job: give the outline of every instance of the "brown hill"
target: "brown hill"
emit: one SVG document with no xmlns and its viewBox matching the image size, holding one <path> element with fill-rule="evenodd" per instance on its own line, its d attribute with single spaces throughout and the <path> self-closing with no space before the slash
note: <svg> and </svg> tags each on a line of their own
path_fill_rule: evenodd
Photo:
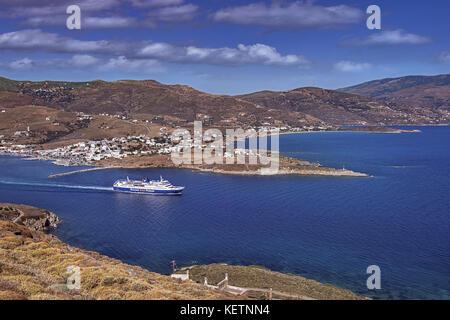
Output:
<svg viewBox="0 0 450 320">
<path fill-rule="evenodd" d="M 32 104 L 61 108 L 68 111 L 80 111 L 92 114 L 104 113 L 133 115 L 166 116 L 175 122 L 189 122 L 195 120 L 203 120 L 210 124 L 225 126 L 238 126 L 257 125 L 262 123 L 279 124 L 285 123 L 295 125 L 301 122 L 318 123 L 318 119 L 296 112 L 282 112 L 277 109 L 272 110 L 235 97 L 224 95 L 214 95 L 201 92 L 187 86 L 177 85 L 165 85 L 152 80 L 139 81 L 125 80 L 110 82 L 98 81 L 76 83 L 68 82 L 54 82 L 48 81 L 42 82 L 16 81 L 0 78 L 0 106 L 10 107 L 30 103 L 30 98 Z"/>
<path fill-rule="evenodd" d="M 237 127 L 256 126 L 264 124 L 277 125 L 289 124 L 293 126 L 316 125 L 326 123 L 336 125 L 387 125 L 448 123 L 447 112 L 417 105 L 413 105 L 388 101 L 383 101 L 348 93 L 317 88 L 301 88 L 284 92 L 265 91 L 239 96 L 217 95 L 208 94 L 183 85 L 165 85 L 153 80 L 136 81 L 128 80 L 109 82 L 98 80 L 90 82 L 59 82 L 45 81 L 41 82 L 15 81 L 0 77 L 0 106 L 9 107 L 32 104 L 62 109 L 68 111 L 80 111 L 91 114 L 105 113 L 126 115 L 143 120 L 163 117 L 165 124 L 178 125 L 182 126 L 194 120 L 201 120 L 208 125 L 223 127 Z"/>
<path fill-rule="evenodd" d="M 424 107 L 446 111 L 450 111 L 450 75 L 446 74 L 435 76 L 411 76 L 396 78 L 390 78 L 372 81 L 341 89 L 340 91 L 352 93 L 378 99 L 380 100 L 397 102 L 414 106 Z"/>
<path fill-rule="evenodd" d="M 44 143 L 67 135 L 88 126 L 90 121 L 79 120 L 75 113 L 48 107 L 28 105 L 3 109 L 0 115 L 0 135 L 14 139 L 15 143 L 23 144 L 36 143 Z"/>
<path fill-rule="evenodd" d="M 404 105 L 391 102 L 385 102 L 362 96 L 343 92 L 312 87 L 307 87 L 284 92 L 280 92 L 264 91 L 246 95 L 239 96 L 239 98 L 270 108 L 274 108 L 287 111 L 295 111 L 310 115 L 323 121 L 329 123 L 336 125 L 389 125 L 412 124 L 425 124 L 434 123 L 442 121 L 441 114 L 427 108 L 417 107 L 411 107 Z"/>
</svg>

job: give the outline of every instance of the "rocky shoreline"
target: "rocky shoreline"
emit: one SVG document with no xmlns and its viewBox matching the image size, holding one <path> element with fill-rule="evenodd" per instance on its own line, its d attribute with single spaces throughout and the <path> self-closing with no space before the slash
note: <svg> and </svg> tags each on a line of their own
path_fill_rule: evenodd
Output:
<svg viewBox="0 0 450 320">
<path fill-rule="evenodd" d="M 254 176 L 278 176 L 287 175 L 310 176 L 323 176 L 346 177 L 371 177 L 371 175 L 346 169 L 339 169 L 324 167 L 319 164 L 288 157 L 280 156 L 278 166 L 278 170 L 269 170 L 269 167 L 260 165 L 240 164 L 218 164 L 208 165 L 204 164 L 200 165 L 186 164 L 182 164 L 178 165 L 174 164 L 168 156 L 161 156 L 156 155 L 149 157 L 131 157 L 126 160 L 101 162 L 98 164 L 100 168 L 111 169 L 147 169 L 151 168 L 178 169 L 182 169 L 202 172 L 207 173 L 231 175 Z"/>
<path fill-rule="evenodd" d="M 58 224 L 62 222 L 54 213 L 50 211 L 29 206 L 25 205 L 21 205 L 6 203 L 0 203 L 0 220 L 7 221 L 11 221 L 18 224 L 26 227 L 33 231 L 43 232 L 47 233 L 52 231 L 57 228 Z"/>
<path fill-rule="evenodd" d="M 60 240 L 55 236 L 47 233 L 50 226 L 55 227 L 60 221 L 56 215 L 50 211 L 29 206 L 6 203 L 2 203 L 0 211 L 0 300 L 165 300 L 169 299 L 184 300 L 219 300 L 234 299 L 234 296 L 208 289 L 203 286 L 192 281 L 183 281 L 149 271 L 137 266 L 133 266 L 97 253 L 70 246 Z M 68 286 L 72 273 L 68 272 L 75 266 L 80 269 L 80 287 Z"/>
<path fill-rule="evenodd" d="M 371 177 L 371 175 L 346 169 L 339 169 L 323 167 L 319 164 L 314 164 L 293 158 L 285 157 L 281 157 L 279 170 L 271 172 L 267 170 L 264 174 L 261 170 L 264 166 L 246 165 L 176 165 L 171 161 L 170 157 L 157 155 L 147 156 L 130 157 L 126 160 L 114 161 L 98 161 L 93 167 L 93 163 L 79 163 L 69 164 L 63 159 L 56 159 L 42 158 L 34 157 L 29 159 L 30 155 L 23 155 L 0 153 L 0 155 L 11 155 L 23 157 L 23 160 L 35 160 L 52 161 L 53 164 L 66 167 L 87 166 L 91 168 L 72 171 L 72 172 L 50 175 L 49 178 L 73 174 L 98 170 L 113 169 L 152 169 L 156 168 L 173 169 L 184 169 L 208 173 L 233 175 L 254 176 L 267 176 L 288 175 L 311 176 L 357 177 Z"/>
<path fill-rule="evenodd" d="M 93 162 L 81 162 L 69 159 L 42 157 L 32 152 L 23 154 L 10 154 L 0 151 L 0 155 L 12 155 L 24 157 L 24 160 L 41 160 L 52 161 L 53 164 L 60 166 L 72 167 L 77 166 L 88 166 L 92 168 L 68 172 L 71 174 L 80 172 L 107 169 L 136 169 L 159 168 L 169 168 L 186 169 L 217 174 L 241 175 L 248 176 L 273 175 L 290 175 L 313 176 L 355 177 L 371 177 L 371 175 L 346 169 L 339 169 L 323 167 L 319 164 L 314 164 L 293 158 L 285 157 L 280 157 L 279 169 L 271 174 L 269 170 L 262 174 L 261 171 L 262 166 L 246 165 L 242 166 L 236 165 L 175 165 L 168 155 L 134 156 L 122 159 L 109 159 Z M 388 127 L 362 127 L 358 128 L 346 128 L 341 130 L 298 132 L 284 132 L 279 135 L 333 132 L 378 133 L 392 134 L 407 133 L 418 133 L 422 131 L 415 129 L 399 129 Z M 55 177 L 60 175 L 56 174 L 49 177 Z"/>
<path fill-rule="evenodd" d="M 0 300 L 148 300 L 178 299 L 187 300 L 197 299 L 201 300 L 264 299 L 268 298 L 260 295 L 241 296 L 225 291 L 210 288 L 201 282 L 206 274 L 212 283 L 229 272 L 231 284 L 264 288 L 273 287 L 275 297 L 278 291 L 282 298 L 306 300 L 317 299 L 353 299 L 367 299 L 357 296 L 349 291 L 298 276 L 282 274 L 259 267 L 230 266 L 221 264 L 189 267 L 192 277 L 185 281 L 149 271 L 137 266 L 133 266 L 97 253 L 80 249 L 66 244 L 53 235 L 47 233 L 51 228 L 56 228 L 61 221 L 55 214 L 47 210 L 20 204 L 0 203 Z M 80 288 L 73 288 L 67 285 L 71 274 L 67 270 L 73 266 L 80 267 Z"/>
<path fill-rule="evenodd" d="M 344 169 L 338 169 L 318 167 L 313 167 L 308 168 L 296 169 L 281 169 L 277 171 L 270 172 L 261 172 L 260 170 L 248 171 L 239 171 L 216 169 L 205 169 L 193 167 L 189 167 L 183 168 L 208 173 L 231 175 L 252 176 L 280 176 L 287 175 L 310 176 L 317 176 L 340 177 L 371 177 L 371 175 L 367 174 Z"/>
</svg>

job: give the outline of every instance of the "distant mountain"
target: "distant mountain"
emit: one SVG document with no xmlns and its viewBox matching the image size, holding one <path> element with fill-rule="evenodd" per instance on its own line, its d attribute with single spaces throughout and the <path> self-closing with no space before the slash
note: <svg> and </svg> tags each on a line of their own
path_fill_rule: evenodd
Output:
<svg viewBox="0 0 450 320">
<path fill-rule="evenodd" d="M 16 81 L 0 78 L 0 106 L 10 107 L 19 105 L 30 104 L 59 108 L 69 111 L 80 111 L 92 114 L 106 113 L 113 114 L 142 115 L 161 117 L 166 117 L 175 123 L 185 121 L 202 120 L 209 124 L 220 126 L 238 126 L 256 125 L 267 123 L 279 125 L 283 124 L 298 125 L 299 123 L 316 124 L 321 122 L 308 115 L 293 111 L 287 113 L 277 109 L 272 110 L 235 97 L 224 95 L 213 95 L 198 91 L 190 87 L 181 85 L 165 85 L 153 80 L 138 81 L 126 80 L 107 82 L 98 80 L 90 82 L 73 83 L 69 82 L 40 82 Z"/>
<path fill-rule="evenodd" d="M 450 111 L 450 74 L 445 74 L 436 76 L 409 76 L 397 78 L 391 78 L 372 81 L 349 87 L 338 90 L 345 92 L 352 93 L 378 99 L 384 101 L 396 102 L 412 106 L 416 106 L 442 110 L 446 111 Z"/>
<path fill-rule="evenodd" d="M 438 112 L 426 108 L 418 107 L 413 107 L 388 101 L 381 101 L 359 95 L 347 93 L 343 92 L 312 87 L 307 87 L 284 92 L 263 91 L 245 95 L 238 96 L 239 98 L 265 107 L 289 111 L 295 111 L 311 115 L 325 122 L 337 125 L 390 125 L 413 124 L 425 124 L 438 122 L 442 121 L 442 115 Z"/>
<path fill-rule="evenodd" d="M 136 81 L 128 80 L 109 82 L 98 80 L 89 82 L 15 81 L 0 77 L 0 107 L 12 107 L 26 105 L 39 105 L 69 111 L 80 111 L 91 114 L 98 114 L 102 113 L 128 115 L 132 118 L 147 119 L 164 118 L 164 125 L 182 126 L 194 120 L 201 120 L 208 125 L 223 127 L 242 127 L 264 125 L 275 125 L 279 126 L 287 124 L 293 126 L 318 125 L 379 125 L 428 124 L 448 122 L 442 112 L 433 108 L 428 108 L 389 101 L 382 101 L 354 94 L 318 88 L 301 88 L 284 92 L 264 91 L 241 96 L 216 95 L 205 93 L 184 85 L 165 85 L 153 80 Z"/>
</svg>

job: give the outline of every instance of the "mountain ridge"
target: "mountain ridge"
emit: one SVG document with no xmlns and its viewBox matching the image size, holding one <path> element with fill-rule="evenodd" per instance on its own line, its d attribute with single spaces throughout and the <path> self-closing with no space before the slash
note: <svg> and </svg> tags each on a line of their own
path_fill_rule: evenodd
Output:
<svg viewBox="0 0 450 320">
<path fill-rule="evenodd" d="M 397 125 L 426 124 L 439 123 L 441 120 L 441 114 L 433 110 L 416 106 L 412 107 L 404 104 L 390 101 L 382 101 L 361 95 L 333 90 L 324 89 L 316 87 L 303 87 L 287 91 L 263 91 L 237 96 L 240 98 L 266 107 L 300 112 L 308 114 L 333 125 Z"/>
<path fill-rule="evenodd" d="M 388 78 L 370 81 L 348 87 L 338 89 L 338 91 L 357 94 L 383 101 L 388 101 L 429 108 L 439 110 L 450 111 L 450 74 L 439 74 L 441 75 L 427 76 L 416 75 L 393 78 Z"/>
<path fill-rule="evenodd" d="M 350 125 L 411 125 L 448 123 L 448 119 L 439 109 L 408 104 L 397 101 L 385 100 L 348 92 L 311 87 L 304 87 L 281 92 L 266 90 L 237 96 L 210 94 L 185 85 L 166 85 L 154 80 L 118 80 L 110 82 L 99 80 L 83 82 L 47 81 L 18 81 L 0 77 L 0 107 L 14 107 L 24 105 L 37 105 L 60 109 L 67 111 L 95 114 L 105 113 L 146 116 L 150 119 L 162 116 L 169 125 L 178 126 L 200 119 L 207 125 L 222 127 L 238 126 L 243 127 L 267 125 L 278 126 L 288 125 L 292 126 L 327 125 L 335 126 Z"/>
</svg>

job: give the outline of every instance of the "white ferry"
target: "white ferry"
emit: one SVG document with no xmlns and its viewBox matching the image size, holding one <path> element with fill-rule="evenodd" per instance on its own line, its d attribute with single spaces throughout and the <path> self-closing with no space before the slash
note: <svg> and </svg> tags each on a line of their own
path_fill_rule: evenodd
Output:
<svg viewBox="0 0 450 320">
<path fill-rule="evenodd" d="M 127 176 L 127 180 L 118 180 L 114 183 L 113 188 L 114 191 L 122 192 L 143 194 L 160 195 L 181 195 L 185 187 L 177 186 L 173 186 L 169 181 L 165 180 L 160 176 L 160 180 L 150 180 L 147 178 L 140 180 L 130 180 Z"/>
</svg>

